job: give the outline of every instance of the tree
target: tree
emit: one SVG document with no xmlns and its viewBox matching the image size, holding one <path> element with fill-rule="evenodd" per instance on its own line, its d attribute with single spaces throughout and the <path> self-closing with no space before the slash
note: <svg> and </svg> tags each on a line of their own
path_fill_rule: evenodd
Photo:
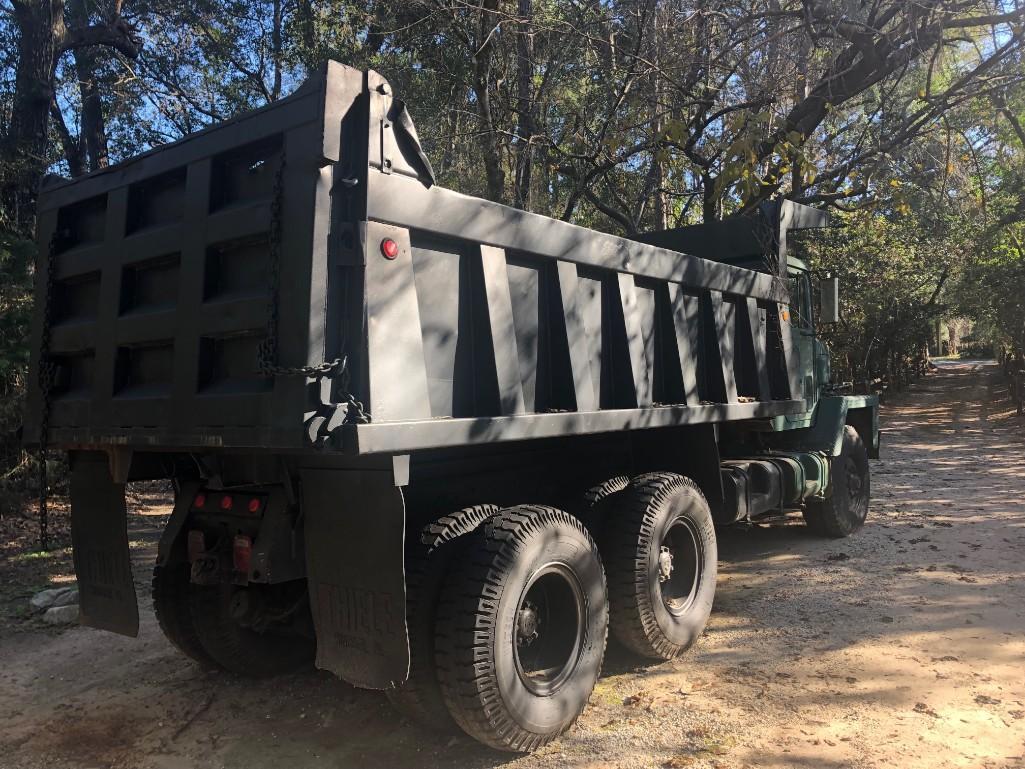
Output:
<svg viewBox="0 0 1025 769">
<path fill-rule="evenodd" d="M 141 43 L 126 20 L 122 18 L 120 0 L 115 0 L 98 21 L 90 21 L 84 10 L 83 0 L 77 0 L 74 12 L 66 7 L 64 0 L 10 0 L 17 37 L 16 81 L 9 125 L 0 149 L 3 174 L 2 199 L 10 224 L 22 232 L 30 232 L 34 218 L 35 188 L 49 164 L 49 123 L 54 104 L 56 69 L 62 56 L 69 52 L 81 53 L 83 73 L 89 76 L 91 49 L 98 47 L 114 50 L 132 60 L 139 55 Z M 84 103 L 94 118 L 98 117 L 98 108 L 85 85 Z M 91 141 L 99 142 L 101 127 L 93 120 Z M 106 154 L 97 143 L 94 148 L 96 159 Z"/>
</svg>

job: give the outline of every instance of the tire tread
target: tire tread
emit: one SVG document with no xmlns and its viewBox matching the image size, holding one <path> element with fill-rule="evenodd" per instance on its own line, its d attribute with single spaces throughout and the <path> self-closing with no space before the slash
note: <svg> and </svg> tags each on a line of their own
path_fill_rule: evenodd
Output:
<svg viewBox="0 0 1025 769">
<path fill-rule="evenodd" d="M 439 517 L 422 528 L 418 539 L 409 544 L 406 558 L 407 620 L 410 648 L 410 669 L 408 679 L 399 686 L 385 691 L 389 701 L 403 715 L 426 726 L 450 730 L 456 727 L 443 698 L 434 665 L 434 629 L 438 595 L 444 577 L 455 553 L 449 545 L 474 531 L 479 525 L 499 511 L 495 505 L 478 505 Z"/>
<path fill-rule="evenodd" d="M 681 488 L 688 488 L 704 501 L 705 497 L 695 482 L 688 478 L 671 472 L 651 472 L 635 477 L 626 491 L 618 497 L 619 505 L 605 532 L 605 552 L 609 582 L 610 622 L 614 638 L 630 650 L 642 656 L 659 659 L 672 659 L 683 653 L 689 647 L 674 643 L 663 634 L 654 612 L 648 584 L 648 565 L 642 544 L 644 540 L 652 538 L 658 522 L 659 509 L 669 496 Z"/>
<path fill-rule="evenodd" d="M 451 571 L 439 603 L 436 642 L 436 662 L 439 680 L 449 710 L 457 724 L 469 735 L 495 749 L 530 752 L 555 739 L 572 726 L 576 716 L 555 732 L 543 734 L 531 732 L 519 726 L 506 711 L 487 649 L 506 579 L 520 550 L 530 537 L 555 524 L 567 524 L 577 529 L 591 544 L 594 557 L 599 558 L 597 547 L 580 521 L 567 513 L 542 505 L 523 505 L 501 511 L 479 528 L 461 563 Z M 605 637 L 599 641 L 604 648 Z"/>
<path fill-rule="evenodd" d="M 192 618 L 190 604 L 190 592 L 193 588 L 190 582 L 187 562 L 154 567 L 151 582 L 151 594 L 154 612 L 160 629 L 173 646 L 206 669 L 217 668 L 218 664 L 202 645 Z"/>
<path fill-rule="evenodd" d="M 837 501 L 841 498 L 835 494 L 836 477 L 831 474 L 833 487 L 829 496 L 809 499 L 805 504 L 802 514 L 809 529 L 818 536 L 837 539 L 848 537 L 863 527 L 864 519 L 852 522 L 849 501 L 846 497 L 846 480 L 844 484 L 842 505 Z M 860 436 L 852 426 L 845 425 L 841 457 L 854 454 L 857 461 L 865 467 L 866 496 L 870 498 L 870 476 L 867 450 Z M 867 498 L 866 505 L 870 504 Z"/>
</svg>

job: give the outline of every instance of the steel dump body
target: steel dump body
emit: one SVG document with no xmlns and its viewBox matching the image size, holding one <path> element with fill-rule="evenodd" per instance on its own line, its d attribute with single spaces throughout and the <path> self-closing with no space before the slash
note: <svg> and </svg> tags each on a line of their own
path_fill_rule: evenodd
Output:
<svg viewBox="0 0 1025 769">
<path fill-rule="evenodd" d="M 379 75 L 332 64 L 287 99 L 83 179 L 45 188 L 40 198 L 39 239 L 44 258 L 37 278 L 39 301 L 33 331 L 32 382 L 39 381 L 40 359 L 49 361 L 53 384 L 29 389 L 27 439 L 35 443 L 48 397 L 49 445 L 76 448 L 122 447 L 139 451 L 243 450 L 384 455 L 481 443 L 772 417 L 805 410 L 785 309 L 786 285 L 772 276 L 589 230 L 436 187 L 403 107 Z M 257 352 L 269 337 L 278 344 L 275 365 L 296 368 L 345 358 L 348 371 L 320 378 L 297 375 L 260 376 Z M 370 420 L 356 419 L 348 395 L 361 402 Z M 394 259 L 381 251 L 385 239 L 398 245 Z"/>
</svg>

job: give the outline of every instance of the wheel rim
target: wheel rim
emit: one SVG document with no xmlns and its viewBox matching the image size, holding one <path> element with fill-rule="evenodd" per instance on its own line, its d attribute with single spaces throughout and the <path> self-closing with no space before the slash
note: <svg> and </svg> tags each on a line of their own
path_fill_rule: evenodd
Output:
<svg viewBox="0 0 1025 769">
<path fill-rule="evenodd" d="M 565 564 L 551 563 L 540 568 L 532 576 L 521 595 L 515 618 L 513 640 L 516 669 L 522 683 L 535 694 L 543 696 L 553 694 L 571 677 L 579 659 L 585 619 L 583 591 L 574 573 Z"/>
<path fill-rule="evenodd" d="M 666 530 L 659 545 L 657 576 L 660 593 L 667 611 L 676 616 L 682 615 L 690 608 L 697 594 L 701 575 L 701 548 L 697 533 L 688 519 L 678 517 Z"/>
</svg>

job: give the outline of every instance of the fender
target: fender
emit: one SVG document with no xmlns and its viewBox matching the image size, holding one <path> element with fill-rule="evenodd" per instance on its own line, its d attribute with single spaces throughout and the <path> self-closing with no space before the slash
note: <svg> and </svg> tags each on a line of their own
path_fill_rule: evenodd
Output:
<svg viewBox="0 0 1025 769">
<path fill-rule="evenodd" d="M 878 460 L 881 443 L 881 431 L 879 425 L 879 401 L 878 396 L 845 396 L 853 400 L 864 399 L 870 401 L 862 405 L 849 404 L 845 423 L 854 427 L 862 438 L 866 446 L 869 458 Z"/>
<path fill-rule="evenodd" d="M 877 395 L 831 395 L 821 397 L 816 405 L 812 426 L 779 434 L 774 441 L 777 446 L 800 451 L 820 451 L 830 455 L 838 455 L 842 447 L 844 426 L 849 424 L 856 429 L 864 442 L 870 458 L 878 458 L 880 445 L 879 416 L 879 400 Z"/>
</svg>

